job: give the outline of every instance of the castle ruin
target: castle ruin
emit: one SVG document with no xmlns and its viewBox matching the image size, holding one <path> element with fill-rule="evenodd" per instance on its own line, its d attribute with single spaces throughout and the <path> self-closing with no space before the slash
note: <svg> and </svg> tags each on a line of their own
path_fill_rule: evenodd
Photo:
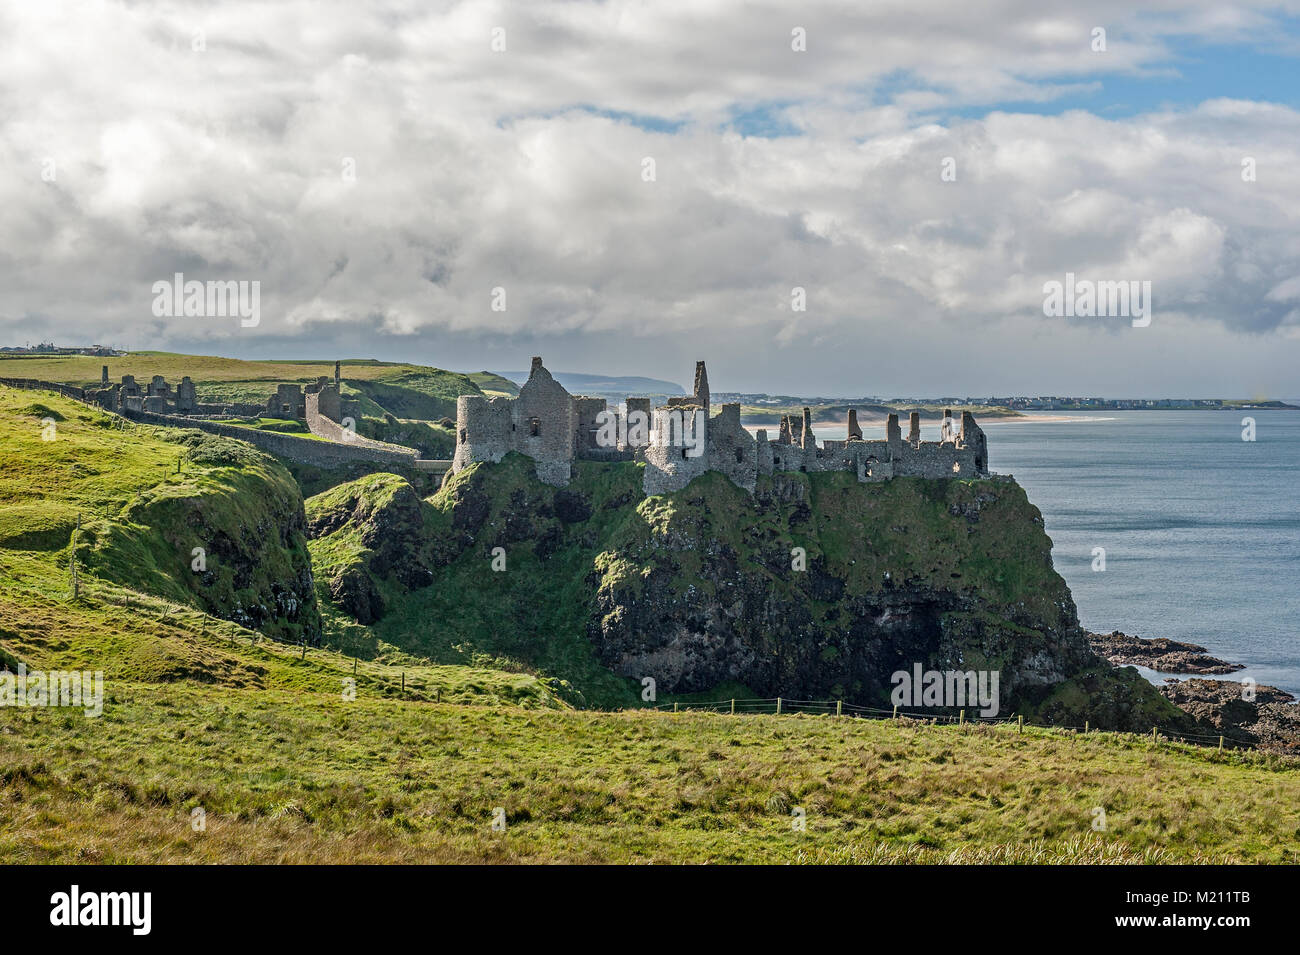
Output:
<svg viewBox="0 0 1300 955">
<path fill-rule="evenodd" d="M 498 462 L 512 450 L 534 459 L 539 479 L 556 487 L 568 484 L 574 459 L 644 461 L 643 489 L 648 496 L 680 490 L 701 474 L 716 470 L 752 494 L 759 476 L 782 472 L 849 471 L 861 482 L 883 481 L 893 477 L 979 478 L 988 476 L 986 437 L 969 412 L 963 412 L 959 426 L 946 409 L 938 442 L 921 441 L 919 413 L 911 413 L 906 441 L 902 436 L 897 413 L 887 417 L 884 440 L 865 440 L 854 410 L 849 412 L 848 439 L 816 441 L 808 407 L 800 418 L 785 415 L 773 440 L 764 429 L 753 435 L 741 425 L 739 402 L 723 404 L 713 416 L 705 362 L 697 362 L 693 394 L 669 399 L 662 407 L 651 407 L 650 398 L 628 397 L 622 412 L 609 409 L 605 398 L 570 395 L 534 356 L 529 378 L 516 399 L 461 395 L 457 402 L 457 435 L 453 474 L 478 461 Z"/>
</svg>

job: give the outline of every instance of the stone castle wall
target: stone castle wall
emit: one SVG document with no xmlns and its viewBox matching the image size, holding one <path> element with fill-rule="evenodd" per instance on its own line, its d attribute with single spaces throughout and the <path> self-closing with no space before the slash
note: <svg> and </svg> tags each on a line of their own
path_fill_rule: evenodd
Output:
<svg viewBox="0 0 1300 955">
<path fill-rule="evenodd" d="M 808 408 L 799 416 L 783 415 L 778 436 L 772 441 L 765 430 L 753 436 L 741 425 L 739 404 L 725 404 L 711 417 L 709 387 L 704 362 L 697 363 L 694 394 L 668 399 L 664 406 L 652 409 L 649 398 L 628 398 L 622 416 L 609 410 L 604 399 L 569 395 L 542 365 L 540 358 L 534 358 L 530 377 L 515 400 L 464 396 L 458 402 L 458 439 L 453 471 L 479 461 L 498 461 L 512 450 L 534 458 L 539 478 L 555 485 L 568 483 L 572 459 L 644 461 L 643 490 L 650 495 L 677 491 L 708 470 L 720 472 L 739 487 L 754 493 L 759 477 L 791 472 L 848 471 L 865 483 L 905 476 L 952 479 L 987 477 L 987 439 L 969 412 L 963 413 L 960 425 L 946 411 L 940 442 L 921 442 L 919 414 L 911 413 L 905 439 L 898 414 L 887 415 L 884 439 L 865 440 L 854 413 L 850 418 L 848 439 L 817 442 Z M 649 413 L 649 445 L 642 447 L 626 424 L 633 412 Z M 602 447 L 597 437 L 604 413 L 619 425 L 619 447 Z M 697 437 L 705 443 L 701 454 L 692 449 Z"/>
<path fill-rule="evenodd" d="M 701 406 L 671 405 L 653 410 L 649 445 L 644 451 L 645 470 L 643 480 L 643 488 L 648 495 L 667 493 L 679 490 L 709 469 L 707 411 Z M 686 443 L 702 442 L 698 445 L 699 454 Z"/>
<path fill-rule="evenodd" d="M 734 483 L 752 493 L 755 489 L 759 466 L 757 441 L 741 424 L 739 402 L 721 405 L 722 410 L 708 422 L 708 468 L 723 473 Z"/>
</svg>

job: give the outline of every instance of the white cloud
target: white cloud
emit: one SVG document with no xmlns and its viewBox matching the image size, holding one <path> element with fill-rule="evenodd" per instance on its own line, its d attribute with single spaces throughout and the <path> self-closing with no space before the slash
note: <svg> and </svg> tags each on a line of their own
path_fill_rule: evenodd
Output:
<svg viewBox="0 0 1300 955">
<path fill-rule="evenodd" d="M 1221 337 L 1293 326 L 1300 115 L 1284 106 L 1216 98 L 1192 109 L 1108 120 L 1082 110 L 1046 116 L 1005 112 L 937 124 L 934 111 L 1013 99 L 1035 101 L 1168 66 L 1170 37 L 1258 38 L 1270 30 L 1264 4 L 1225 17 L 1215 4 L 1151 4 L 1141 16 L 1119 1 L 1090 7 L 1005 0 L 992 4 L 814 4 L 790 14 L 785 5 L 725 3 L 311 4 L 21 4 L 0 14 L 0 334 L 179 348 L 208 340 L 214 349 L 249 351 L 256 340 L 230 323 L 158 322 L 149 312 L 151 283 L 181 270 L 194 277 L 261 279 L 264 322 L 253 335 L 280 348 L 420 341 L 424 354 L 392 344 L 391 355 L 445 364 L 490 340 L 544 343 L 615 372 L 681 373 L 645 365 L 715 348 L 736 386 L 802 387 L 855 391 L 869 354 L 925 355 L 925 344 L 964 331 L 991 344 L 969 350 L 1005 381 L 1022 372 L 1028 341 L 1043 339 L 1108 354 L 1116 329 L 1043 326 L 1041 284 L 1064 273 L 1153 280 L 1161 316 L 1204 344 L 1204 365 L 1223 353 Z M 727 120 L 755 109 L 801 134 L 769 140 L 742 135 Z M 1110 33 L 1106 55 L 1088 50 L 1089 30 L 1103 22 Z M 808 288 L 809 312 L 789 312 L 791 286 Z M 791 27 L 808 29 L 808 53 L 790 51 Z M 624 353 L 608 345 L 622 338 L 658 343 Z M 1241 181 L 1241 157 L 1256 159 L 1258 182 Z M 489 48 L 492 27 L 506 28 L 506 53 Z M 495 286 L 507 288 L 508 311 L 488 307 Z M 940 162 L 955 158 L 957 182 L 941 181 Z M 655 158 L 657 181 L 641 180 L 644 157 Z M 41 181 L 44 158 L 56 160 L 57 180 Z M 344 180 L 344 161 L 355 161 L 356 182 Z M 900 365 L 894 381 L 920 381 Z"/>
</svg>

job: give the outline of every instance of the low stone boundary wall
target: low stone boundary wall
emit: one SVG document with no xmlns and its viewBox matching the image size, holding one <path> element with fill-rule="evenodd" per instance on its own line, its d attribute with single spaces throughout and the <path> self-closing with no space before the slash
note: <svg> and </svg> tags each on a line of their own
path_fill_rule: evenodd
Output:
<svg viewBox="0 0 1300 955">
<path fill-rule="evenodd" d="M 49 382 L 32 379 L 8 378 L 0 378 L 0 384 L 21 389 L 55 391 L 67 397 L 83 402 L 88 402 L 85 389 Z"/>
<path fill-rule="evenodd" d="M 414 468 L 418 455 L 414 450 L 404 451 L 381 449 L 366 445 L 318 440 L 282 433 L 222 424 L 213 421 L 140 411 L 123 411 L 124 416 L 137 422 L 172 427 L 187 427 L 244 441 L 271 453 L 299 463 L 325 468 L 334 467 L 354 461 L 365 461 Z"/>
</svg>

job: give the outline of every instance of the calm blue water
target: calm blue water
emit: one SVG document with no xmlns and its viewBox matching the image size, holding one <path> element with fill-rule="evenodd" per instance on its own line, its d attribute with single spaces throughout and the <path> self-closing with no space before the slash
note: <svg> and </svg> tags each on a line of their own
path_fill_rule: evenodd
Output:
<svg viewBox="0 0 1300 955">
<path fill-rule="evenodd" d="M 1072 421 L 1012 421 L 986 424 L 991 469 L 1014 475 L 1043 513 L 1056 567 L 1071 587 L 1083 626 L 1095 631 L 1121 630 L 1142 637 L 1165 637 L 1202 644 L 1215 656 L 1248 665 L 1232 678 L 1248 676 L 1300 696 L 1300 504 L 1295 481 L 1300 473 L 1300 411 L 1200 412 L 1154 412 L 1071 413 Z M 1241 420 L 1247 413 L 1256 419 L 1256 442 L 1243 442 Z M 1092 571 L 1093 547 L 1106 548 L 1106 571 Z"/>
</svg>

